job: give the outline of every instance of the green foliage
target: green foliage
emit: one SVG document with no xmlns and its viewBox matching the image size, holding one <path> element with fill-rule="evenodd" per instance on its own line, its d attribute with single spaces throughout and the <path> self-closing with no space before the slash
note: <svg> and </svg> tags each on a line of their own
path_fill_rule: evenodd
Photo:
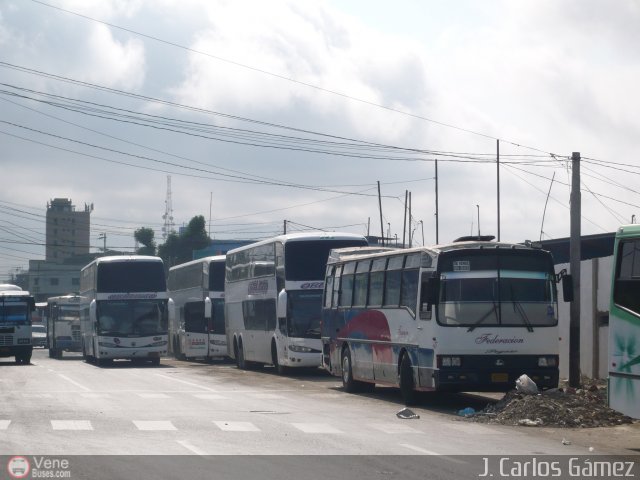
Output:
<svg viewBox="0 0 640 480">
<path fill-rule="evenodd" d="M 154 238 L 155 233 L 153 229 L 145 227 L 141 227 L 134 232 L 134 239 L 143 246 L 137 249 L 136 253 L 140 255 L 150 255 L 152 256 L 156 254 L 156 244 Z"/>
<path fill-rule="evenodd" d="M 168 236 L 164 244 L 158 245 L 158 255 L 162 258 L 167 269 L 172 266 L 192 260 L 192 254 L 193 250 L 201 249 L 206 247 L 211 243 L 205 229 L 206 223 L 203 215 L 199 215 L 192 218 L 182 233 L 171 232 Z"/>
</svg>

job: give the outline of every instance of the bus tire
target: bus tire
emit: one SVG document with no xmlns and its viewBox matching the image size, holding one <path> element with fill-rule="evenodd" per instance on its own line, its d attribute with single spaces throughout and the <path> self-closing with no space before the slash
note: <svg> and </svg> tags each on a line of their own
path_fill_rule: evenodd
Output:
<svg viewBox="0 0 640 480">
<path fill-rule="evenodd" d="M 154 366 L 160 366 L 160 357 L 156 357 L 151 359 L 151 364 Z"/>
<path fill-rule="evenodd" d="M 399 383 L 401 395 L 406 406 L 407 405 L 412 405 L 416 403 L 417 393 L 415 390 L 415 385 L 412 365 L 408 353 L 405 352 L 402 357 L 399 370 Z"/>
<path fill-rule="evenodd" d="M 55 350 L 53 348 L 49 348 L 49 353 L 48 351 L 49 358 L 55 358 Z"/>
<path fill-rule="evenodd" d="M 236 357 L 237 367 L 242 370 L 247 370 L 247 363 L 244 356 L 244 353 L 242 341 L 240 340 L 238 343 L 238 349 Z"/>
<path fill-rule="evenodd" d="M 278 360 L 277 348 L 275 340 L 273 340 L 272 343 L 271 348 L 272 362 L 275 368 L 277 374 L 282 375 L 286 375 L 287 371 L 288 370 L 286 366 L 280 364 Z"/>
<path fill-rule="evenodd" d="M 350 352 L 350 348 L 348 346 L 343 349 L 341 358 L 342 374 L 342 378 L 343 388 L 346 392 L 350 393 L 354 393 L 362 390 L 364 383 L 354 380 L 353 376 L 352 367 L 352 361 Z"/>
</svg>

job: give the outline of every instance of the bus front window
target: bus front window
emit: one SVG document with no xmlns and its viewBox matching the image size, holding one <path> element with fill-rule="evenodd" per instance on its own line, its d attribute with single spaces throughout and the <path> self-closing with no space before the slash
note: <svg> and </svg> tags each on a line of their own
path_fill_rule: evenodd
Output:
<svg viewBox="0 0 640 480">
<path fill-rule="evenodd" d="M 322 290 L 316 290 L 312 291 L 288 291 L 288 316 L 287 320 L 288 328 L 288 336 L 298 338 L 320 338 L 320 319 L 322 296 Z"/>
<path fill-rule="evenodd" d="M 111 301 L 98 303 L 98 334 L 108 336 L 132 337 L 147 336 L 163 334 L 167 332 L 168 317 L 165 303 L 161 301 L 132 300 L 128 301 Z"/>
<path fill-rule="evenodd" d="M 0 325 L 29 325 L 29 309 L 25 303 L 15 303 L 9 304 L 4 302 L 0 304 Z"/>
</svg>

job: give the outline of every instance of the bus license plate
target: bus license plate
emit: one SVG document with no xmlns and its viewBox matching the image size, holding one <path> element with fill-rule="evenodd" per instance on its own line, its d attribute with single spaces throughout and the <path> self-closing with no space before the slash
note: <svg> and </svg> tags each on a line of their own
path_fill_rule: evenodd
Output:
<svg viewBox="0 0 640 480">
<path fill-rule="evenodd" d="M 491 381 L 494 383 L 504 383 L 508 382 L 508 374 L 506 373 L 492 373 L 491 376 Z"/>
</svg>

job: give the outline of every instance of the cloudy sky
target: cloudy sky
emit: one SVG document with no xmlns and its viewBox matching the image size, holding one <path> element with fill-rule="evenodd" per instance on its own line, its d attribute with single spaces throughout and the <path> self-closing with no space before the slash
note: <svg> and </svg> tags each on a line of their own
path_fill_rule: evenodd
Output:
<svg viewBox="0 0 640 480">
<path fill-rule="evenodd" d="M 291 231 L 309 228 L 360 233 L 381 234 L 377 189 L 380 181 L 384 233 L 402 240 L 405 192 L 411 192 L 412 230 L 418 243 L 435 243 L 435 162 L 438 158 L 439 241 L 477 232 L 479 213 L 481 234 L 497 233 L 496 150 L 500 140 L 501 240 L 509 241 L 569 236 L 570 157 L 573 151 L 582 153 L 582 233 L 608 233 L 640 214 L 638 190 L 640 138 L 640 50 L 640 5 L 636 1 L 576 0 L 471 1 L 397 0 L 390 2 L 364 0 L 255 1 L 193 0 L 3 0 L 0 4 L 0 150 L 0 276 L 44 256 L 44 216 L 48 200 L 69 197 L 78 208 L 93 203 L 91 243 L 101 247 L 100 233 L 107 233 L 108 248 L 133 249 L 133 231 L 140 226 L 153 227 L 160 242 L 169 174 L 175 227 L 203 214 L 213 238 L 265 238 L 281 232 L 285 218 Z"/>
</svg>

